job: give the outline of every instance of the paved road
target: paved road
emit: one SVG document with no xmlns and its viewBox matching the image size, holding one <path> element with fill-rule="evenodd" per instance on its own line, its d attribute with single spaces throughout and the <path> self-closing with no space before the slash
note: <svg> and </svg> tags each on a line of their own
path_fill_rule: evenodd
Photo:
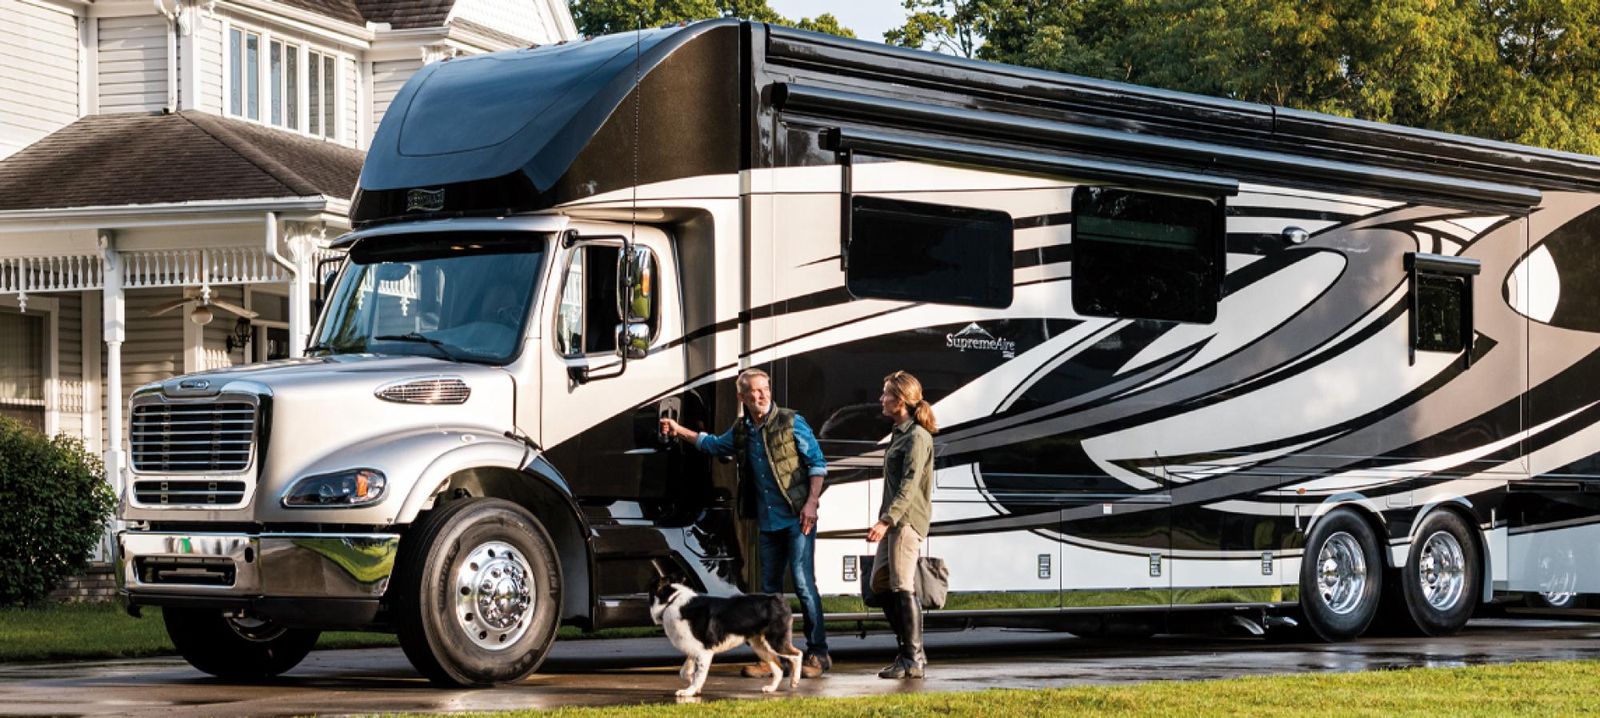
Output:
<svg viewBox="0 0 1600 718">
<path fill-rule="evenodd" d="M 482 690 L 440 690 L 416 677 L 398 648 L 317 652 L 280 680 L 260 685 L 229 684 L 204 676 L 177 659 L 147 659 L 89 663 L 0 665 L 0 715 L 263 716 L 421 711 L 451 712 L 563 706 L 671 702 L 681 659 L 662 638 L 564 642 L 557 645 L 540 674 L 513 686 Z M 837 668 L 828 678 L 801 683 L 800 694 L 823 696 L 863 695 L 902 691 L 978 690 L 995 687 L 1037 687 L 1158 680 L 1193 680 L 1276 673 L 1346 671 L 1600 657 L 1600 624 L 1537 620 L 1482 619 L 1473 621 L 1461 635 L 1446 639 L 1375 638 L 1335 645 L 1272 645 L 1258 639 L 1170 636 L 1133 641 L 1088 640 L 1057 633 L 987 629 L 929 635 L 931 666 L 926 681 L 882 681 L 874 675 L 892 651 L 892 636 L 831 636 Z M 738 676 L 739 664 L 751 658 L 749 652 L 734 652 L 713 667 L 706 698 L 760 698 L 759 681 Z"/>
</svg>

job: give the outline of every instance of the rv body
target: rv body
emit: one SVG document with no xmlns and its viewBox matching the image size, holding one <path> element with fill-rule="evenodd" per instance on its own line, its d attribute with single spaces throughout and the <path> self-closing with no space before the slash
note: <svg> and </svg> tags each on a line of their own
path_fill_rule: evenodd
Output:
<svg viewBox="0 0 1600 718">
<path fill-rule="evenodd" d="M 776 402 L 808 418 L 830 463 L 815 554 L 819 588 L 848 607 L 867 571 L 889 426 L 875 403 L 885 374 L 906 369 L 921 379 L 939 420 L 934 521 L 925 549 L 951 567 L 951 603 L 929 619 L 1032 624 L 1092 633 L 1125 626 L 1157 631 L 1170 616 L 1232 615 L 1253 626 L 1302 624 L 1326 640 L 1357 637 L 1382 609 L 1428 634 L 1456 631 L 1479 604 L 1525 597 L 1563 606 L 1600 589 L 1600 479 L 1594 448 L 1600 429 L 1600 266 L 1600 159 L 951 58 L 751 23 L 717 21 L 445 62 L 424 67 L 397 96 L 374 141 L 351 214 L 360 228 L 336 243 L 350 252 L 304 358 L 191 376 L 140 389 L 133 403 L 133 473 L 121 511 L 122 580 L 128 601 L 181 615 L 174 639 L 201 619 L 244 636 L 264 625 L 291 637 L 327 627 L 396 630 L 417 667 L 443 684 L 514 680 L 537 668 L 560 622 L 592 628 L 648 623 L 646 586 L 671 571 L 716 594 L 753 588 L 753 524 L 737 510 L 735 467 L 659 436 L 660 417 L 720 433 L 740 416 L 732 379 L 747 366 L 771 372 Z M 244 419 L 234 455 L 208 453 L 198 466 L 172 462 L 173 417 L 224 421 L 231 410 Z"/>
</svg>

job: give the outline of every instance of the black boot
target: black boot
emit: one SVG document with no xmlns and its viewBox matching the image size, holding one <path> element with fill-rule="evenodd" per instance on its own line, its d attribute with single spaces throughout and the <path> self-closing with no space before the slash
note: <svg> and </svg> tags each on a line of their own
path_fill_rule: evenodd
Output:
<svg viewBox="0 0 1600 718">
<path fill-rule="evenodd" d="M 923 617 L 916 595 L 911 592 L 895 592 L 895 599 L 899 606 L 898 612 L 903 616 L 901 623 L 904 628 L 905 639 L 902 651 L 902 660 L 905 665 L 905 678 L 920 679 L 925 676 L 926 658 L 923 643 Z"/>
<path fill-rule="evenodd" d="M 897 679 L 905 677 L 905 669 L 904 658 L 907 654 L 906 647 L 906 630 L 896 593 L 881 595 L 885 617 L 896 636 L 897 644 L 897 651 L 895 659 L 891 664 L 880 670 L 878 677 L 888 679 Z"/>
</svg>

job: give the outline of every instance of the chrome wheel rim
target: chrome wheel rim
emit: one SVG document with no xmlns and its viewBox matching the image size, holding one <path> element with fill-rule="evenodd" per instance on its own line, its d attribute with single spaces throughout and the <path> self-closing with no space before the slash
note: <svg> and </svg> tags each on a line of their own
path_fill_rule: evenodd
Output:
<svg viewBox="0 0 1600 718">
<path fill-rule="evenodd" d="M 1444 531 L 1437 531 L 1427 538 L 1418 557 L 1417 576 L 1423 596 L 1434 609 L 1444 611 L 1454 608 L 1460 601 L 1464 591 L 1466 574 L 1464 553 L 1459 543 L 1453 535 Z"/>
<path fill-rule="evenodd" d="M 1342 615 L 1351 613 L 1362 603 L 1368 579 L 1367 563 L 1359 542 L 1348 532 L 1336 532 L 1323 543 L 1318 556 L 1318 586 L 1321 600 L 1333 613 Z"/>
<path fill-rule="evenodd" d="M 463 560 L 454 577 L 454 614 L 457 624 L 475 645 L 488 650 L 501 650 L 512 646 L 527 632 L 535 606 L 533 590 L 534 577 L 527 560 L 517 549 L 504 542 L 492 541 L 476 546 Z"/>
</svg>

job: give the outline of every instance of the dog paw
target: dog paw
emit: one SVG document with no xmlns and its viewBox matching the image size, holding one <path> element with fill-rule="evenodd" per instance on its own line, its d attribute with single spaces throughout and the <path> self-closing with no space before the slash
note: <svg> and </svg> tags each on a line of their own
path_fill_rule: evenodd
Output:
<svg viewBox="0 0 1600 718">
<path fill-rule="evenodd" d="M 679 698 L 693 698 L 697 693 L 692 689 L 686 688 L 675 691 L 675 696 Z"/>
<path fill-rule="evenodd" d="M 777 691 L 777 686 L 773 685 L 762 686 L 762 693 L 773 693 Z"/>
</svg>

